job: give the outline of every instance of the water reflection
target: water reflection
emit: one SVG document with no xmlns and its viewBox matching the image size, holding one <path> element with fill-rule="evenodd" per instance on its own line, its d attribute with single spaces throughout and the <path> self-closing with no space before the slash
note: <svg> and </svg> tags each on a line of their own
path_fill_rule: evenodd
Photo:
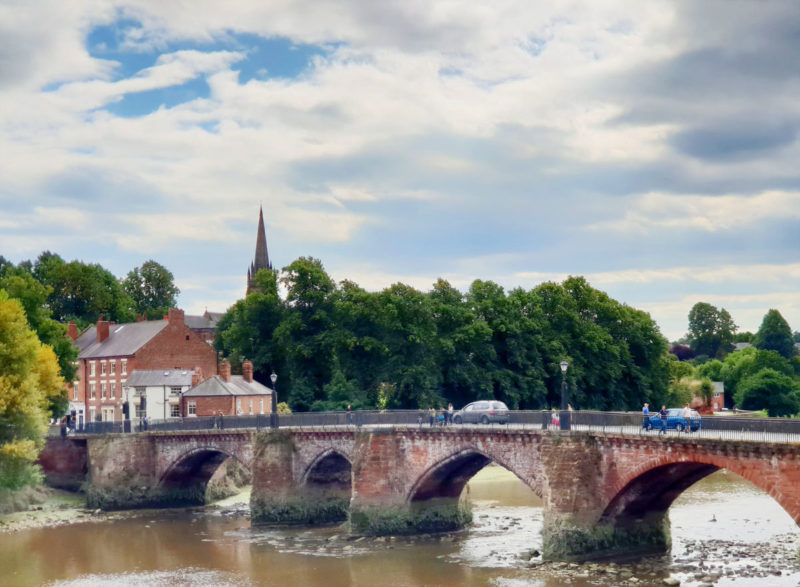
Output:
<svg viewBox="0 0 800 587">
<path fill-rule="evenodd" d="M 419 538 L 350 540 L 340 528 L 276 530 L 250 527 L 246 507 L 164 511 L 124 516 L 109 522 L 79 524 L 0 535 L 0 569 L 4 570 L 3 582 L 14 585 L 52 584 L 61 586 L 136 585 L 337 585 L 561 585 L 568 579 L 572 585 L 617 584 L 632 576 L 650 584 L 672 574 L 681 578 L 684 584 L 699 583 L 704 575 L 713 574 L 716 584 L 796 585 L 799 577 L 795 553 L 800 543 L 795 523 L 771 498 L 734 475 L 721 472 L 708 477 L 683 494 L 671 508 L 673 554 L 600 570 L 569 566 L 528 568 L 531 551 L 541 547 L 542 510 L 540 500 L 510 473 L 498 467 L 488 467 L 471 480 L 465 492 L 474 505 L 475 525 L 458 534 Z M 761 571 L 763 577 L 736 577 L 748 564 Z"/>
</svg>

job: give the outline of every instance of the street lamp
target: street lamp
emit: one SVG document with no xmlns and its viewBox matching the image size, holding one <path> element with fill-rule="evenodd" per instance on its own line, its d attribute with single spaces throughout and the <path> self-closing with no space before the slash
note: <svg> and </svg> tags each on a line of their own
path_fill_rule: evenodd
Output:
<svg viewBox="0 0 800 587">
<path fill-rule="evenodd" d="M 277 400 L 277 396 L 276 383 L 278 378 L 277 374 L 273 371 L 270 376 L 271 381 L 273 386 L 271 396 L 271 402 L 270 425 L 271 428 L 278 428 Z"/>
<path fill-rule="evenodd" d="M 562 360 L 560 366 L 562 374 L 561 393 L 561 404 L 560 427 L 561 430 L 570 430 L 571 426 L 570 417 L 571 415 L 568 409 L 569 405 L 568 388 L 566 378 L 566 373 L 569 365 L 566 360 Z"/>
</svg>

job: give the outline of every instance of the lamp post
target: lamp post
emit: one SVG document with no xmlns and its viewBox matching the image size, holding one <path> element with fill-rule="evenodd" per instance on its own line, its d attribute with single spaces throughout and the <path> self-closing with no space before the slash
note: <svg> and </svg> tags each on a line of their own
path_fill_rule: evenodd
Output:
<svg viewBox="0 0 800 587">
<path fill-rule="evenodd" d="M 278 428 L 277 400 L 277 396 L 276 383 L 278 378 L 277 374 L 273 371 L 270 376 L 271 381 L 273 386 L 271 396 L 271 402 L 270 425 L 271 428 Z"/>
<path fill-rule="evenodd" d="M 569 365 L 566 360 L 562 360 L 560 366 L 562 374 L 561 393 L 561 403 L 560 426 L 560 430 L 570 430 L 571 426 L 570 417 L 571 415 L 568 409 L 569 405 L 568 388 L 566 378 L 566 373 Z"/>
</svg>

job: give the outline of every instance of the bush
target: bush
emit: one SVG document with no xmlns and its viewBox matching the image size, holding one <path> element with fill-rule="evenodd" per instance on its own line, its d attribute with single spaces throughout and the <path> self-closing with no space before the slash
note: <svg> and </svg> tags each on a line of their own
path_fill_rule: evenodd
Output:
<svg viewBox="0 0 800 587">
<path fill-rule="evenodd" d="M 748 376 L 739 382 L 735 398 L 737 403 L 742 409 L 753 410 L 766 409 L 769 416 L 773 417 L 780 416 L 789 416 L 797 414 L 800 409 L 800 391 L 795 380 L 788 376 L 773 369 L 764 369 L 754 374 Z"/>
</svg>

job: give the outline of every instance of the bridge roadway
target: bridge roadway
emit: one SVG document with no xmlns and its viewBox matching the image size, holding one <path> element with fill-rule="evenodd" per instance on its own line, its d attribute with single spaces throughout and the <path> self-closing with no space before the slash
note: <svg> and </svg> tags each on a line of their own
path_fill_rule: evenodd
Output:
<svg viewBox="0 0 800 587">
<path fill-rule="evenodd" d="M 50 439 L 41 462 L 52 483 L 86 487 L 88 504 L 107 509 L 201 502 L 208 479 L 226 458 L 235 458 L 253 471 L 251 516 L 254 523 L 281 524 L 321 524 L 348 521 L 354 534 L 396 534 L 451 530 L 469 523 L 470 513 L 460 498 L 463 487 L 478 470 L 493 462 L 507 468 L 542 498 L 544 510 L 543 553 L 549 559 L 581 558 L 623 550 L 661 551 L 669 547 L 668 508 L 677 496 L 699 479 L 724 468 L 752 482 L 774 498 L 796 521 L 800 522 L 800 435 L 793 432 L 738 431 L 709 429 L 689 434 L 645 432 L 640 429 L 641 415 L 595 425 L 575 417 L 571 431 L 543 429 L 541 424 L 473 425 L 437 427 L 415 424 L 284 426 L 276 430 L 235 429 L 171 430 L 124 434 L 90 434 Z"/>
</svg>

